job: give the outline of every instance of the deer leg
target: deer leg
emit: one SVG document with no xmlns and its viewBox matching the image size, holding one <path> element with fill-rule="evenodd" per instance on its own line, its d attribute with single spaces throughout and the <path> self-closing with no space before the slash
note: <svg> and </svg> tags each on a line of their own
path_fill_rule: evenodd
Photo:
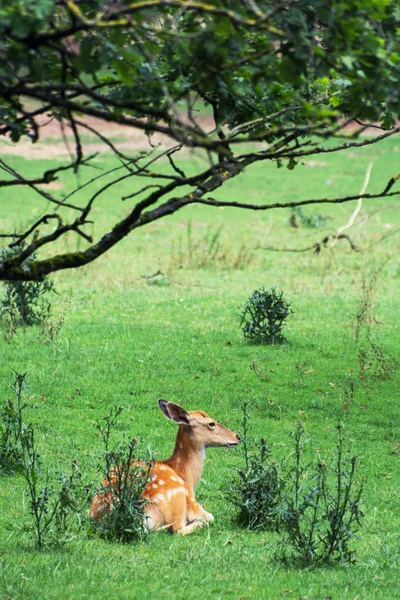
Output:
<svg viewBox="0 0 400 600">
<path fill-rule="evenodd" d="M 201 505 L 194 500 L 194 498 L 188 497 L 187 502 L 187 511 L 188 521 L 191 522 L 197 520 L 209 522 L 212 522 L 214 519 L 213 515 L 205 510 Z"/>
<path fill-rule="evenodd" d="M 185 536 L 191 534 L 195 529 L 203 527 L 204 523 L 204 521 L 199 520 L 195 520 L 193 521 L 187 525 L 176 531 L 179 535 Z"/>
</svg>

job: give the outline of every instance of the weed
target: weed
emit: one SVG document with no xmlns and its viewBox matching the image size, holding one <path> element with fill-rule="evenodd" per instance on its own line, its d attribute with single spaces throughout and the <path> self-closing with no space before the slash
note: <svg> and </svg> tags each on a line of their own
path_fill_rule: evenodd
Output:
<svg viewBox="0 0 400 600">
<path fill-rule="evenodd" d="M 279 344 L 285 341 L 282 331 L 286 320 L 291 311 L 290 304 L 283 298 L 283 292 L 277 293 L 275 289 L 268 290 L 262 289 L 255 290 L 242 309 L 240 325 L 244 334 L 245 339 L 250 343 L 261 344 Z"/>
<path fill-rule="evenodd" d="M 137 460 L 135 456 L 137 441 L 124 439 L 115 449 L 110 449 L 110 437 L 113 429 L 117 424 L 122 408 L 115 408 L 100 421 L 96 425 L 104 446 L 102 465 L 102 472 L 104 479 L 99 493 L 104 495 L 110 509 L 99 522 L 94 524 L 94 532 L 109 541 L 130 542 L 146 538 L 149 530 L 146 526 L 146 518 L 143 510 L 147 501 L 142 497 L 143 492 L 149 478 L 149 472 L 152 464 L 151 460 Z"/>
<path fill-rule="evenodd" d="M 62 542 L 67 530 L 68 517 L 73 513 L 81 512 L 81 474 L 76 462 L 73 462 L 71 474 L 67 476 L 63 474 L 58 476 L 58 481 L 55 485 L 48 469 L 43 476 L 42 462 L 38 453 L 33 425 L 24 421 L 23 410 L 26 406 L 23 402 L 23 394 L 27 390 L 26 381 L 26 373 L 16 373 L 13 388 L 16 398 L 16 409 L 11 401 L 8 402 L 8 412 L 6 412 L 6 427 L 8 427 L 8 437 L 3 437 L 4 443 L 1 450 L 5 459 L 3 465 L 10 470 L 17 471 L 23 476 L 27 485 L 36 544 L 39 550 L 43 548 L 45 534 L 47 542 Z"/>
<path fill-rule="evenodd" d="M 217 229 L 210 226 L 206 229 L 205 233 L 194 233 L 193 223 L 189 220 L 186 230 L 186 237 L 179 237 L 178 241 L 172 245 L 170 257 L 170 264 L 171 268 L 188 269 L 199 269 L 213 267 L 228 269 L 242 269 L 250 264 L 254 256 L 254 248 L 243 241 L 238 245 L 231 245 L 222 235 L 223 230 L 222 226 Z"/>
<path fill-rule="evenodd" d="M 260 439 L 259 446 L 255 452 L 250 452 L 248 436 L 248 404 L 244 402 L 242 408 L 243 414 L 242 429 L 242 449 L 245 464 L 243 469 L 237 471 L 239 477 L 232 482 L 229 492 L 231 500 L 238 509 L 237 521 L 240 526 L 253 530 L 278 530 L 280 521 L 278 509 L 282 490 L 282 481 L 279 476 L 277 466 L 270 460 L 271 452 L 271 446 L 266 444 L 265 439 Z"/>
<path fill-rule="evenodd" d="M 303 362 L 300 362 L 295 364 L 296 373 L 297 377 L 293 379 L 293 383 L 294 387 L 304 387 L 305 385 L 305 376 L 307 372 L 307 364 Z"/>
<path fill-rule="evenodd" d="M 7 310 L 2 310 L 0 307 L 0 324 L 2 329 L 2 333 L 4 341 L 9 342 L 12 340 L 16 333 L 20 322 L 20 315 L 14 295 L 10 295 L 9 299 L 8 308 Z"/>
<path fill-rule="evenodd" d="M 57 318 L 51 318 L 49 314 L 47 318 L 42 320 L 40 325 L 41 325 L 40 337 L 45 340 L 49 343 L 53 343 L 59 334 L 64 324 L 67 311 L 71 304 L 72 297 L 72 293 L 69 293 L 66 298 L 60 314 Z"/>
<path fill-rule="evenodd" d="M 5 401 L 1 410 L 0 449 L 0 473 L 11 473 L 15 472 L 21 467 L 22 461 L 22 439 L 25 434 L 26 426 L 23 420 L 23 410 L 25 407 L 22 400 L 23 391 L 26 389 L 25 378 L 26 373 L 15 373 L 15 380 L 12 389 L 16 398 L 15 402 L 9 399 Z"/>
<path fill-rule="evenodd" d="M 305 565 L 326 563 L 337 560 L 353 562 L 354 554 L 350 544 L 360 523 L 361 516 L 360 505 L 362 490 L 361 485 L 357 488 L 354 480 L 357 459 L 353 456 L 349 461 L 345 461 L 343 429 L 342 425 L 337 426 L 338 436 L 333 477 L 329 476 L 328 462 L 321 459 L 315 467 L 303 462 L 304 446 L 308 440 L 304 440 L 304 428 L 298 422 L 294 435 L 294 464 L 290 464 L 286 461 L 278 462 L 271 460 L 271 446 L 266 444 L 264 439 L 260 439 L 259 448 L 254 452 L 250 452 L 248 437 L 249 421 L 248 406 L 245 401 L 243 405 L 243 439 L 244 469 L 237 471 L 238 475 L 230 485 L 230 499 L 239 510 L 237 520 L 240 525 L 249 529 L 284 531 L 284 549 L 279 558 L 285 561 L 289 558 Z M 292 548 L 291 556 L 287 555 L 287 546 Z"/>
<path fill-rule="evenodd" d="M 290 221 L 293 226 L 298 227 L 298 219 L 302 225 L 308 228 L 320 228 L 325 226 L 328 217 L 318 214 L 306 215 L 300 206 L 293 209 L 292 217 Z"/>
<path fill-rule="evenodd" d="M 376 291 L 378 279 L 382 268 L 389 259 L 387 258 L 379 268 L 374 271 L 368 281 L 365 273 L 362 274 L 361 287 L 361 297 L 360 297 L 357 305 L 355 329 L 355 341 L 358 343 L 363 326 L 369 328 L 380 323 L 375 316 L 374 311 L 376 303 Z"/>
<path fill-rule="evenodd" d="M 358 349 L 358 355 L 360 379 L 363 379 L 369 373 L 375 380 L 389 380 L 393 379 L 395 373 L 399 366 L 399 361 L 388 353 L 381 345 L 371 339 L 369 331 L 361 343 L 360 341 Z"/>
<path fill-rule="evenodd" d="M 264 367 L 261 365 L 255 360 L 253 360 L 250 366 L 251 370 L 254 372 L 257 377 L 257 378 L 266 383 L 268 383 L 271 381 L 269 373 L 267 366 Z"/>
<path fill-rule="evenodd" d="M 343 405 L 344 412 L 348 415 L 350 412 L 350 408 L 353 407 L 355 398 L 355 387 L 353 379 L 349 379 L 348 383 L 342 386 L 340 390 L 340 398 Z"/>
<path fill-rule="evenodd" d="M 46 277 L 40 281 L 9 281 L 5 282 L 5 296 L 0 302 L 0 316 L 3 321 L 3 316 L 6 314 L 13 324 L 12 328 L 19 324 L 27 326 L 38 324 L 45 320 L 49 317 L 51 306 L 48 296 L 49 293 L 55 293 L 54 283 Z M 6 248 L 0 251 L 0 262 L 9 259 L 19 253 L 24 246 L 20 244 L 14 248 Z M 26 262 L 28 263 L 35 259 L 34 253 Z"/>
<path fill-rule="evenodd" d="M 345 463 L 344 455 L 343 425 L 337 425 L 338 437 L 333 480 L 328 478 L 328 463 L 322 459 L 315 467 L 303 464 L 304 436 L 304 428 L 299 423 L 294 433 L 295 445 L 294 453 L 295 462 L 289 471 L 288 480 L 282 500 L 280 519 L 286 534 L 285 544 L 291 546 L 292 550 L 291 558 L 303 564 L 319 564 L 339 560 L 354 562 L 354 551 L 350 548 L 350 543 L 360 525 L 361 512 L 360 506 L 362 486 L 355 490 L 356 485 L 354 479 L 357 461 L 355 456 Z M 287 560 L 286 550 L 281 559 Z"/>
</svg>

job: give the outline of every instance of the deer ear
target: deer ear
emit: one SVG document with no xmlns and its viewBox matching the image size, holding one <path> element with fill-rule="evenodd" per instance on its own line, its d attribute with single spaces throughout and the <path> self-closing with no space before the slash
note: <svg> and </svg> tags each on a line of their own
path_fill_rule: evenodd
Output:
<svg viewBox="0 0 400 600">
<path fill-rule="evenodd" d="M 190 424 L 190 416 L 183 408 L 178 405 L 174 403 L 159 399 L 158 402 L 160 408 L 164 415 L 169 419 L 179 424 L 183 424 L 187 425 Z"/>
</svg>

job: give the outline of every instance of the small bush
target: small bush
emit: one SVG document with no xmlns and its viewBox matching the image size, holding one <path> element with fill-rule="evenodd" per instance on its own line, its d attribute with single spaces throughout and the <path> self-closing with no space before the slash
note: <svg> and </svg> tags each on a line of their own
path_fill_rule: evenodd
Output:
<svg viewBox="0 0 400 600">
<path fill-rule="evenodd" d="M 146 517 L 143 509 L 147 501 L 141 496 L 148 481 L 150 468 L 152 464 L 152 460 L 135 460 L 136 440 L 124 440 L 114 449 L 110 449 L 110 438 L 112 430 L 117 424 L 122 408 L 117 408 L 95 425 L 102 439 L 104 448 L 101 471 L 105 481 L 98 492 L 106 495 L 111 509 L 97 522 L 93 525 L 95 533 L 110 541 L 127 542 L 138 541 L 147 537 Z"/>
<path fill-rule="evenodd" d="M 49 316 L 51 308 L 51 303 L 48 297 L 49 293 L 55 293 L 54 283 L 47 278 L 41 281 L 9 281 L 5 282 L 5 296 L 0 302 L 0 321 L 6 320 L 12 317 L 13 326 L 19 325 L 29 326 L 41 323 L 46 320 Z M 23 244 L 13 248 L 6 248 L 0 251 L 0 261 L 11 258 L 20 252 L 23 247 Z M 32 261 L 35 257 L 33 254 L 26 262 Z"/>
<path fill-rule="evenodd" d="M 251 343 L 260 344 L 280 344 L 286 340 L 282 332 L 286 320 L 291 311 L 290 304 L 283 298 L 283 292 L 277 293 L 275 289 L 268 290 L 262 289 L 255 290 L 242 309 L 240 325 L 244 334 L 245 339 Z"/>
</svg>

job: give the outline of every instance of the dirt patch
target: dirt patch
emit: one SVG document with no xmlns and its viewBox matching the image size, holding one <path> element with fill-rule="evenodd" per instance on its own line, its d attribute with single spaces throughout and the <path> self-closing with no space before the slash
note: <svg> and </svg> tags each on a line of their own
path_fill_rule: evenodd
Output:
<svg viewBox="0 0 400 600">
<path fill-rule="evenodd" d="M 64 125 L 55 119 L 50 119 L 44 115 L 36 119 L 40 130 L 40 139 L 34 143 L 23 138 L 19 143 L 12 143 L 9 138 L 0 139 L 0 155 L 14 155 L 34 160 L 38 159 L 63 158 L 75 155 L 74 140 L 69 126 L 65 121 Z M 110 123 L 94 117 L 88 117 L 79 119 L 100 134 L 108 137 L 117 149 L 124 153 L 135 152 L 155 146 L 162 148 L 167 148 L 176 145 L 176 141 L 163 134 L 154 134 L 151 138 L 151 145 L 148 137 L 143 131 L 127 126 Z M 77 125 L 82 139 L 84 154 L 111 152 L 109 146 L 100 140 L 98 136 L 91 132 L 85 127 Z M 198 122 L 206 131 L 213 128 L 213 120 L 209 117 L 199 117 Z"/>
<path fill-rule="evenodd" d="M 46 189 L 61 189 L 65 186 L 61 183 L 62 182 L 55 181 L 45 184 L 39 184 L 38 187 Z"/>
</svg>

